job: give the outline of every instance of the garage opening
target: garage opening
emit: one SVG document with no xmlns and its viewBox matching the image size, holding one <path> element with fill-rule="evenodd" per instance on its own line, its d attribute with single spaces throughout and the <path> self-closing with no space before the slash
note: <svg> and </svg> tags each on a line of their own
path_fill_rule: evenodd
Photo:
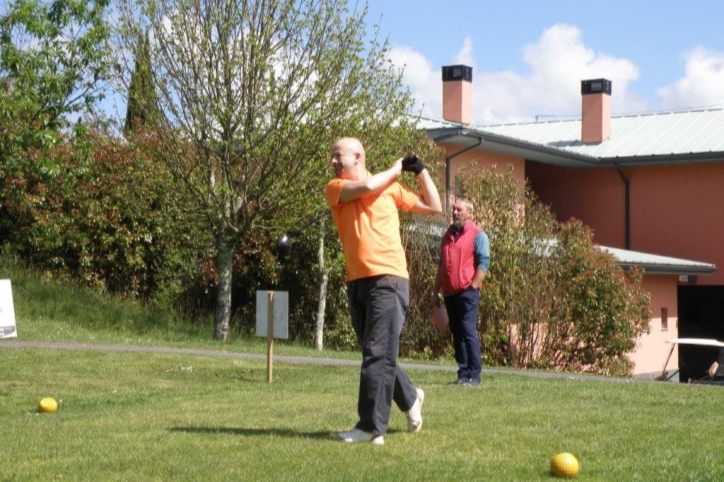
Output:
<svg viewBox="0 0 724 482">
<path fill-rule="evenodd" d="M 678 337 L 683 338 L 709 338 L 724 341 L 724 286 L 683 286 L 678 286 Z M 718 349 L 714 347 L 687 345 L 679 345 L 679 381 L 686 383 L 691 379 L 696 380 L 706 376 L 712 363 L 718 359 Z"/>
</svg>

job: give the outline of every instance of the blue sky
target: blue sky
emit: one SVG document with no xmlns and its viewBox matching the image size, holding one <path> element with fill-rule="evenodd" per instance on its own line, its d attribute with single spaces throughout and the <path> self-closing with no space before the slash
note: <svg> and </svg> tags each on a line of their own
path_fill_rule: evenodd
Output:
<svg viewBox="0 0 724 482">
<path fill-rule="evenodd" d="M 441 117 L 441 66 L 462 63 L 473 67 L 473 122 L 480 124 L 535 121 L 536 116 L 580 116 L 580 80 L 604 77 L 613 81 L 612 108 L 614 115 L 698 108 L 724 108 L 724 1 L 714 0 L 663 1 L 635 0 L 578 1 L 563 0 L 368 0 L 367 30 L 379 23 L 382 36 L 389 39 L 391 60 L 404 71 L 403 82 L 415 96 L 417 109 L 428 117 Z"/>
</svg>

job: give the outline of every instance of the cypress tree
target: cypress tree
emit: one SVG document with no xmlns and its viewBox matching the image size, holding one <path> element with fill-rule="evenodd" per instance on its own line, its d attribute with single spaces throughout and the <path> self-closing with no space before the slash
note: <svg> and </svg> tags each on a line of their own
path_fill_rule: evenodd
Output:
<svg viewBox="0 0 724 482">
<path fill-rule="evenodd" d="M 137 125 L 150 126 L 154 124 L 159 113 L 151 66 L 150 47 L 148 32 L 139 36 L 135 57 L 135 67 L 131 79 L 128 94 L 127 110 L 124 130 L 128 132 Z"/>
</svg>

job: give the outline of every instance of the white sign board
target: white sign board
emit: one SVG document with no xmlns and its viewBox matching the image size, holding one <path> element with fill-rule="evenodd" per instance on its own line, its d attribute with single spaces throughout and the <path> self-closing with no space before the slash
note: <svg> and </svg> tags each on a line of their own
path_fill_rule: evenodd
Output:
<svg viewBox="0 0 724 482">
<path fill-rule="evenodd" d="M 274 295 L 273 306 L 273 338 L 282 339 L 288 339 L 288 292 L 284 291 L 273 291 Z M 256 292 L 256 335 L 262 337 L 267 337 L 268 315 L 268 295 L 269 291 L 264 290 Z"/>
<path fill-rule="evenodd" d="M 17 337 L 16 325 L 13 301 L 11 285 L 11 281 L 6 279 L 4 280 L 0 280 L 0 338 L 10 338 Z"/>
</svg>

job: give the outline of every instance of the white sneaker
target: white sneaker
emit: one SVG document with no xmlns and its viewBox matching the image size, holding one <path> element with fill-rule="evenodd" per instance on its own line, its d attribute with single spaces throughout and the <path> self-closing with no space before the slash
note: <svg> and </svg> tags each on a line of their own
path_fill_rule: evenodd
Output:
<svg viewBox="0 0 724 482">
<path fill-rule="evenodd" d="M 421 429 L 423 421 L 422 416 L 422 407 L 424 400 L 424 391 L 420 388 L 416 389 L 417 393 L 417 399 L 410 410 L 406 414 L 408 422 L 408 431 L 414 433 L 419 432 Z"/>
<path fill-rule="evenodd" d="M 337 438 L 344 442 L 369 442 L 375 445 L 380 445 L 384 444 L 384 439 L 382 435 L 377 435 L 363 431 L 357 428 L 355 428 L 348 432 L 344 432 L 338 433 Z"/>
</svg>

